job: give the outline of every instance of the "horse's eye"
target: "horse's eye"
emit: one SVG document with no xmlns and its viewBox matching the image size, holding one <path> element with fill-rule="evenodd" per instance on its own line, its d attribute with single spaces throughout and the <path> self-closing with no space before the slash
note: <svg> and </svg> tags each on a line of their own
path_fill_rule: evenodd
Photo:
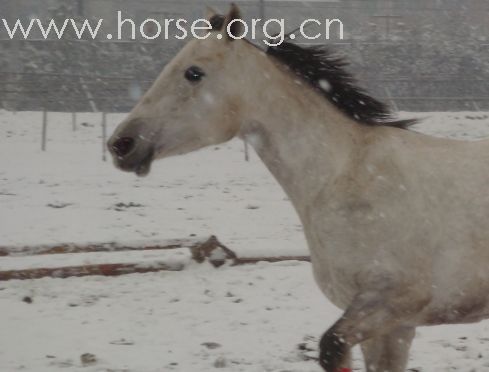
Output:
<svg viewBox="0 0 489 372">
<path fill-rule="evenodd" d="M 188 81 L 193 82 L 199 82 L 205 75 L 204 71 L 200 68 L 196 66 L 190 66 L 185 72 L 185 77 Z"/>
</svg>

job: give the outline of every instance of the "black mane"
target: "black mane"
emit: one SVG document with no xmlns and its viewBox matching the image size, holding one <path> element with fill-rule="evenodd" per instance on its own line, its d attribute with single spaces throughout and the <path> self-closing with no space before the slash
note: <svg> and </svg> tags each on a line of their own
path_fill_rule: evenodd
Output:
<svg viewBox="0 0 489 372">
<path fill-rule="evenodd" d="M 358 86 L 350 73 L 345 70 L 346 63 L 343 59 L 333 55 L 327 48 L 318 46 L 304 47 L 289 42 L 285 42 L 277 46 L 267 48 L 267 54 L 284 64 L 297 75 L 308 83 L 339 109 L 357 122 L 374 126 L 390 126 L 404 128 L 416 123 L 416 120 L 394 120 L 392 112 L 387 105 L 368 95 L 366 91 Z"/>
</svg>

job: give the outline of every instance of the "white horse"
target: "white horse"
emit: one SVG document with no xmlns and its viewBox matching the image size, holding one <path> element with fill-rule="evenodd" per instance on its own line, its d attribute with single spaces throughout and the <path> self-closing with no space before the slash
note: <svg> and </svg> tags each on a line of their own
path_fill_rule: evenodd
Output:
<svg viewBox="0 0 489 372">
<path fill-rule="evenodd" d="M 392 121 L 386 107 L 358 88 L 343 68 L 343 62 L 323 49 L 301 47 L 288 42 L 264 52 L 244 40 L 235 40 L 228 35 L 241 35 L 240 23 L 231 21 L 240 17 L 237 7 L 233 6 L 227 16 L 212 15 L 211 20 L 214 30 L 207 40 L 192 40 L 166 67 L 154 84 L 115 132 L 108 144 L 118 168 L 141 175 L 148 174 L 152 160 L 185 153 L 238 137 L 248 140 L 288 195 L 301 219 L 310 250 L 315 278 L 322 291 L 334 304 L 345 310 L 344 314 L 323 336 L 320 343 L 320 365 L 328 372 L 350 370 L 350 348 L 360 343 L 368 371 L 398 372 L 406 369 L 410 346 L 417 326 L 481 321 L 489 316 L 489 141 L 469 142 L 435 138 L 404 129 L 410 122 Z"/>
</svg>

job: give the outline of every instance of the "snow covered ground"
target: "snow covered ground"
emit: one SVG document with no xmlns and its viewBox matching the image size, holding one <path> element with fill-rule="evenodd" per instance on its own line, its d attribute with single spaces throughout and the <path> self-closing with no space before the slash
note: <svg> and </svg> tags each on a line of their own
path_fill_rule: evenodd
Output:
<svg viewBox="0 0 489 372">
<path fill-rule="evenodd" d="M 97 277 L 0 282 L 0 371 L 71 371 L 154 372 L 159 371 L 204 372 L 219 370 L 255 372 L 320 372 L 319 367 L 297 345 L 305 342 L 314 348 L 317 339 L 341 313 L 320 294 L 313 281 L 309 263 L 284 262 L 241 267 L 214 269 L 207 265 L 194 265 L 181 272 L 130 275 L 116 278 Z M 15 246 L 65 242 L 154 241 L 215 234 L 225 244 L 242 256 L 303 254 L 307 252 L 299 221 L 285 195 L 255 156 L 245 163 L 242 144 L 237 141 L 193 154 L 156 163 L 149 177 L 142 179 L 115 170 L 109 162 L 102 162 L 100 115 L 80 114 L 77 132 L 72 131 L 70 114 L 50 114 L 47 152 L 40 152 L 41 113 L 9 113 L 0 111 L 0 246 Z M 489 371 L 489 321 L 471 325 L 419 328 L 409 367 L 419 371 Z M 428 119 L 416 128 L 435 135 L 469 139 L 489 137 L 489 113 L 419 113 Z M 30 259 L 0 257 L 0 270 L 26 265 L 30 267 L 105 261 L 106 253 Z M 122 261 L 159 259 L 161 253 L 137 252 L 114 255 L 110 260 Z M 123 116 L 109 115 L 110 132 Z M 360 353 L 355 353 L 356 368 L 361 369 Z"/>
</svg>

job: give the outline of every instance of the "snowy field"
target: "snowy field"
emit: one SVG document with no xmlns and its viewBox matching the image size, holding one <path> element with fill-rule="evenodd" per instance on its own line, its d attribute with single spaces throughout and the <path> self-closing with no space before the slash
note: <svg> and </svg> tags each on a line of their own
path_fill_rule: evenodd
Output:
<svg viewBox="0 0 489 372">
<path fill-rule="evenodd" d="M 22 371 L 43 372 L 63 371 L 148 372 L 206 372 L 218 370 L 256 372 L 319 372 L 320 368 L 310 359 L 316 352 L 299 350 L 299 343 L 315 349 L 317 339 L 341 313 L 320 294 L 313 280 L 309 263 L 285 262 L 213 270 L 211 266 L 194 264 L 181 272 L 130 275 L 116 278 L 94 277 L 0 282 L 0 372 Z M 110 162 L 102 162 L 100 115 L 80 114 L 77 131 L 71 131 L 71 115 L 50 113 L 47 152 L 40 152 L 41 113 L 10 113 L 0 111 L 0 247 L 69 242 L 149 242 L 215 234 L 221 241 L 240 255 L 299 255 L 307 253 L 299 222 L 287 198 L 253 153 L 250 162 L 244 162 L 243 145 L 237 141 L 193 154 L 156 163 L 151 174 L 143 179 L 115 170 Z M 414 371 L 489 371 L 489 325 L 488 321 L 471 325 L 420 328 L 411 355 L 410 368 Z M 466 139 L 489 138 L 489 113 L 423 113 L 427 120 L 415 129 L 438 135 Z M 0 258 L 0 269 L 105 262 L 107 253 L 28 258 Z M 156 259 L 160 253 L 111 254 L 114 261 Z M 109 133 L 123 116 L 109 115 Z M 361 371 L 361 355 L 355 351 L 355 367 Z"/>
</svg>

